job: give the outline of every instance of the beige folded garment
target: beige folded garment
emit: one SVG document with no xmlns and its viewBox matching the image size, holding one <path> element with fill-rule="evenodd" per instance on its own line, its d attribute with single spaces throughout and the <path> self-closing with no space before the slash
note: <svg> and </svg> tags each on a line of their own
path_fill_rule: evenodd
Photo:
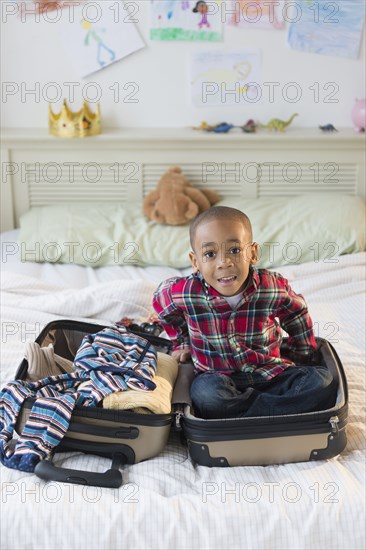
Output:
<svg viewBox="0 0 366 550">
<path fill-rule="evenodd" d="M 167 354 L 161 353 L 157 353 L 157 371 L 153 381 L 156 385 L 155 390 L 149 391 L 141 391 L 130 389 L 120 392 L 115 392 L 104 398 L 102 403 L 104 408 L 123 410 L 134 409 L 135 412 L 161 414 L 169 414 L 171 411 L 171 402 L 173 390 L 178 371 L 178 364 L 176 360 Z"/>
<path fill-rule="evenodd" d="M 72 361 L 66 359 L 55 354 L 54 349 L 52 344 L 50 344 L 46 347 L 40 347 L 38 343 L 34 342 L 29 342 L 26 344 L 25 357 L 28 362 L 27 380 L 33 382 L 51 376 L 73 372 L 75 369 Z"/>
</svg>

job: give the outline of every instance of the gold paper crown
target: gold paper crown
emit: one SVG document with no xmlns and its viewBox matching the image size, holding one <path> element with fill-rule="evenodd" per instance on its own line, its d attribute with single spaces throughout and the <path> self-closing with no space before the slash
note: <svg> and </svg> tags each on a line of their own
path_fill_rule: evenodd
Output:
<svg viewBox="0 0 366 550">
<path fill-rule="evenodd" d="M 49 106 L 49 133 L 55 136 L 68 138 L 81 137 L 85 137 L 101 133 L 101 123 L 100 104 L 97 105 L 97 110 L 94 114 L 90 109 L 86 101 L 83 102 L 83 105 L 80 111 L 76 112 L 71 111 L 65 99 L 60 113 L 57 114 L 53 113 L 51 103 Z"/>
</svg>

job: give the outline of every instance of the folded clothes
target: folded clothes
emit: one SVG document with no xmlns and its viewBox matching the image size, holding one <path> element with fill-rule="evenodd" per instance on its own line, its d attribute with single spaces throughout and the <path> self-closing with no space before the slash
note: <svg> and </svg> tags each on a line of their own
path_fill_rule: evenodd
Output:
<svg viewBox="0 0 366 550">
<path fill-rule="evenodd" d="M 178 371 L 178 365 L 175 359 L 166 354 L 158 353 L 157 370 L 154 380 L 157 389 L 145 393 L 131 389 L 121 392 L 115 392 L 110 394 L 103 400 L 102 405 L 105 408 L 124 410 L 128 410 L 133 409 L 135 413 L 146 414 L 169 414 L 171 411 L 171 399 L 174 386 Z M 25 357 L 28 362 L 27 380 L 34 382 L 47 377 L 67 373 L 74 372 L 75 368 L 72 361 L 66 359 L 55 354 L 52 343 L 45 347 L 40 347 L 36 342 L 28 342 L 26 346 Z M 89 383 L 85 382 L 79 385 L 80 390 Z"/>
<path fill-rule="evenodd" d="M 154 390 L 147 392 L 142 392 L 131 389 L 121 392 L 114 392 L 105 397 L 102 402 L 102 406 L 109 409 L 128 410 L 132 409 L 136 412 L 142 413 L 167 414 L 171 413 L 171 402 L 173 390 L 178 371 L 178 363 L 174 358 L 166 354 L 158 352 L 157 357 L 157 370 L 154 379 L 156 386 Z"/>
<path fill-rule="evenodd" d="M 28 361 L 27 380 L 34 382 L 51 376 L 74 372 L 75 368 L 72 361 L 66 359 L 54 353 L 54 349 L 51 343 L 45 347 L 40 347 L 38 343 L 34 342 L 29 342 L 26 344 L 25 357 Z"/>
</svg>

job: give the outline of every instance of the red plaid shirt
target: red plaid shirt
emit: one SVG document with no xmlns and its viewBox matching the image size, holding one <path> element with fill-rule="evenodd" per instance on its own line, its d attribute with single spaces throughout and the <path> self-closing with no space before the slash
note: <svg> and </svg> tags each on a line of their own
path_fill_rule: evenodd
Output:
<svg viewBox="0 0 366 550">
<path fill-rule="evenodd" d="M 316 347 L 312 322 L 303 296 L 294 292 L 285 278 L 278 273 L 262 269 L 251 268 L 251 276 L 249 284 L 242 294 L 242 299 L 234 309 L 229 304 L 222 295 L 206 283 L 201 274 L 195 274 L 181 278 L 171 278 L 161 283 L 155 292 L 153 306 L 160 320 L 173 343 L 174 350 L 190 347 L 193 362 L 198 371 L 214 370 L 228 374 L 234 371 L 257 372 L 267 379 L 274 377 L 288 367 L 297 363 L 309 363 L 313 351 Z M 282 336 L 281 326 L 289 335 L 288 344 L 289 350 L 285 357 L 280 355 Z"/>
</svg>

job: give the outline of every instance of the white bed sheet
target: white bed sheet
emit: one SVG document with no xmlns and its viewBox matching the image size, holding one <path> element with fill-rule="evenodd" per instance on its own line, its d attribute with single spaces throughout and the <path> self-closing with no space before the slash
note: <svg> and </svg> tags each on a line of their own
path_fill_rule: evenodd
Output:
<svg viewBox="0 0 366 550">
<path fill-rule="evenodd" d="M 124 486 L 119 489 L 103 489 L 44 482 L 33 475 L 1 467 L 1 549 L 18 549 L 189 549 L 363 549 L 365 545 L 365 430 L 365 275 L 366 253 L 340 257 L 334 264 L 321 262 L 287 267 L 280 270 L 291 282 L 295 290 L 305 295 L 314 321 L 317 335 L 328 338 L 336 348 L 345 367 L 349 386 L 349 419 L 347 447 L 341 455 L 327 461 L 256 467 L 209 468 L 193 464 L 177 434 L 172 434 L 164 451 L 153 459 L 124 468 Z M 11 379 L 22 356 L 26 341 L 34 339 L 44 324 L 55 318 L 85 318 L 110 322 L 126 315 L 143 321 L 150 311 L 151 296 L 157 282 L 171 274 L 173 270 L 161 268 L 134 272 L 132 281 L 116 267 L 103 272 L 69 275 L 68 266 L 32 266 L 30 275 L 29 266 L 2 262 L 2 336 L 1 385 Z M 56 463 L 66 467 L 102 471 L 109 467 L 108 459 L 74 453 L 56 454 Z M 50 280 L 50 268 L 60 277 Z"/>
</svg>

